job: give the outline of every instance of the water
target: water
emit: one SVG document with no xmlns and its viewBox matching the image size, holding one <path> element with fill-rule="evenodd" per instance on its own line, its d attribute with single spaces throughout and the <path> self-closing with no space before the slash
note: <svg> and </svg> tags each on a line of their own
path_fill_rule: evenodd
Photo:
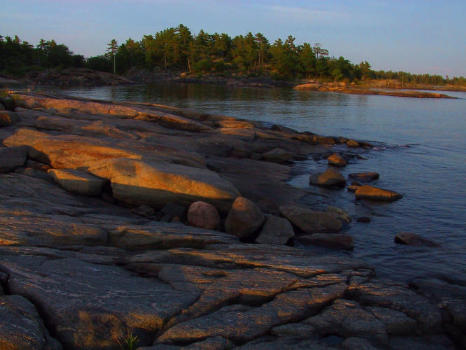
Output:
<svg viewBox="0 0 466 350">
<path fill-rule="evenodd" d="M 325 201 L 343 208 L 355 217 L 370 216 L 372 220 L 369 224 L 353 222 L 348 231 L 355 239 L 355 250 L 350 254 L 364 259 L 375 266 L 378 275 L 404 280 L 419 276 L 445 276 L 466 281 L 466 93 L 448 92 L 460 99 L 422 99 L 315 92 L 301 92 L 284 89 L 231 88 L 208 85 L 160 84 L 161 85 L 112 87 L 67 90 L 68 95 L 118 101 L 146 101 L 280 124 L 302 131 L 311 131 L 319 134 L 342 136 L 379 142 L 380 146 L 364 155 L 367 160 L 354 160 L 342 171 L 344 175 L 360 171 L 378 171 L 382 177 L 374 184 L 403 193 L 404 199 L 393 203 L 378 204 L 354 201 L 354 195 L 343 190 L 335 191 L 313 188 L 328 196 Z M 311 171 L 326 168 L 326 162 L 309 160 L 296 164 L 290 184 L 300 187 L 308 187 L 308 176 Z M 401 231 L 414 232 L 441 244 L 439 248 L 413 247 L 394 244 L 394 235 Z"/>
</svg>

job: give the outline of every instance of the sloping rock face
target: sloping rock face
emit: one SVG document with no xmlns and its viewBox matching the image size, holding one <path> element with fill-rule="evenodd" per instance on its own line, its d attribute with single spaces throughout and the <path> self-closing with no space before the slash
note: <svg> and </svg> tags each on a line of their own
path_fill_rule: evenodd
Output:
<svg viewBox="0 0 466 350">
<path fill-rule="evenodd" d="M 148 104 L 114 104 L 24 95 L 22 108 L 15 108 L 20 120 L 16 124 L 0 130 L 0 139 L 8 151 L 25 145 L 17 168 L 0 176 L 0 349 L 66 349 L 119 350 L 133 340 L 137 349 L 378 349 L 427 348 L 429 342 L 439 350 L 464 346 L 464 287 L 460 282 L 420 279 L 408 284 L 376 279 L 373 268 L 349 255 L 282 245 L 293 233 L 293 228 L 313 235 L 342 230 L 351 220 L 349 215 L 337 208 L 319 211 L 295 205 L 309 192 L 287 185 L 291 167 L 261 160 L 257 156 L 278 148 L 293 154 L 293 159 L 308 156 L 322 157 L 328 153 L 326 146 L 314 146 L 319 135 L 302 134 L 281 127 L 268 128 L 260 124 Z M 198 199 L 219 209 L 223 221 L 240 191 L 261 214 L 252 230 L 260 243 L 246 244 L 230 233 L 214 230 L 184 225 L 186 208 Z M 67 172 L 85 178 L 86 173 L 104 179 L 107 183 L 93 196 L 84 196 L 54 182 L 47 172 Z M 262 213 L 268 218 L 261 231 Z"/>
<path fill-rule="evenodd" d="M 68 191 L 83 195 L 93 196 L 97 196 L 101 194 L 104 186 L 106 182 L 105 180 L 91 175 L 87 173 L 74 170 L 58 169 L 50 169 L 48 172 L 58 184 Z"/>
</svg>

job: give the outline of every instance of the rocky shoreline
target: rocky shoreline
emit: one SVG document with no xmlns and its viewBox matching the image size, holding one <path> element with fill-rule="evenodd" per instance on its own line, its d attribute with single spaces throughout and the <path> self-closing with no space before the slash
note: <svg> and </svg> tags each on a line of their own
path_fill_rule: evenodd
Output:
<svg viewBox="0 0 466 350">
<path fill-rule="evenodd" d="M 329 170 L 310 176 L 310 184 L 332 188 L 346 187 L 362 200 L 400 200 L 401 194 L 369 185 L 376 173 L 355 173 L 348 180 L 337 172 L 354 150 L 371 148 L 369 142 L 297 132 L 285 127 L 145 103 L 117 103 L 32 94 L 11 91 L 0 100 L 0 349 L 283 349 L 459 349 L 466 346 L 466 286 L 456 281 L 428 277 L 404 283 L 377 278 L 375 268 L 340 251 L 352 249 L 353 238 L 344 232 L 353 219 L 338 207 L 305 207 L 303 199 L 313 195 L 311 190 L 293 188 L 287 183 L 294 160 L 328 158 Z M 417 236 L 399 234 L 400 243 L 429 244 Z M 318 252 L 292 246 L 296 242 L 330 248 Z"/>
</svg>

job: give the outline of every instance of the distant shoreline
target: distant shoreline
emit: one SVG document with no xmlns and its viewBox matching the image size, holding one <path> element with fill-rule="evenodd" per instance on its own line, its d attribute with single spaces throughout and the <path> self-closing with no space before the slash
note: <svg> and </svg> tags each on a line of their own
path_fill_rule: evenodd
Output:
<svg viewBox="0 0 466 350">
<path fill-rule="evenodd" d="M 354 83 L 336 82 L 325 82 L 314 80 L 295 82 L 297 81 L 276 80 L 266 77 L 227 77 L 215 75 L 193 76 L 185 73 L 177 74 L 169 72 L 149 72 L 141 70 L 135 70 L 123 76 L 81 68 L 59 70 L 48 70 L 40 72 L 33 72 L 25 78 L 17 80 L 4 77 L 0 77 L 0 87 L 5 87 L 22 85 L 47 86 L 57 86 L 62 88 L 79 87 L 88 87 L 159 83 L 164 82 L 185 83 L 212 84 L 221 86 L 240 87 L 272 88 L 281 87 L 289 88 L 299 91 L 311 91 L 332 92 L 363 95 L 383 95 L 397 97 L 430 98 L 456 98 L 448 95 L 434 92 L 417 91 L 421 90 L 444 91 L 455 91 L 466 92 L 466 87 L 456 86 L 442 86 L 414 85 L 402 86 L 396 81 L 387 81 L 377 80 Z"/>
</svg>

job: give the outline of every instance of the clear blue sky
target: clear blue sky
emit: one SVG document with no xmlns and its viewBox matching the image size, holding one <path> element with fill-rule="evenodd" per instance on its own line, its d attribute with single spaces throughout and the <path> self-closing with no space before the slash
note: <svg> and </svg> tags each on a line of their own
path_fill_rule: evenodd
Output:
<svg viewBox="0 0 466 350">
<path fill-rule="evenodd" d="M 36 45 L 40 38 L 53 39 L 68 46 L 72 51 L 89 56 L 104 53 L 107 42 L 114 38 L 121 42 L 130 37 L 139 40 L 145 34 L 151 34 L 171 26 L 186 25 L 196 34 L 201 28 L 209 32 L 225 32 L 232 36 L 249 32 L 261 32 L 272 41 L 292 34 L 298 42 L 320 43 L 329 50 L 332 56 L 343 56 L 356 63 L 367 59 L 375 69 L 401 70 L 419 73 L 425 72 L 447 75 L 466 75 L 466 0 L 288 0 L 81 0 L 0 0 L 0 34 L 5 36 L 18 34 L 20 38 Z"/>
</svg>

